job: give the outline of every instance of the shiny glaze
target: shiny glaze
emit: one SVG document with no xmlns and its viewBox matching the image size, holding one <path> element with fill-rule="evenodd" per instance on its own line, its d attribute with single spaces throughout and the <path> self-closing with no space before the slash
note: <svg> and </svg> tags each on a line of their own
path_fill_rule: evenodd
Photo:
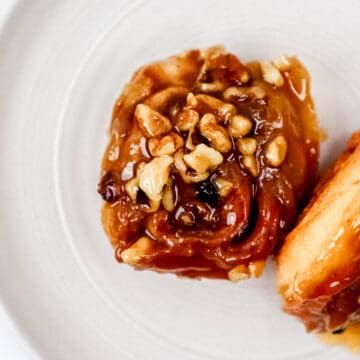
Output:
<svg viewBox="0 0 360 360">
<path fill-rule="evenodd" d="M 312 218 L 314 213 L 321 214 L 328 210 L 329 202 L 322 202 L 326 195 L 332 200 L 344 199 L 345 195 L 349 197 L 347 209 L 338 214 L 335 209 L 331 219 L 326 222 L 335 227 L 330 233 L 332 237 L 325 236 L 326 245 L 309 251 L 309 258 L 312 264 L 311 268 L 297 265 L 293 269 L 297 271 L 295 278 L 292 277 L 292 272 L 282 264 L 282 271 L 290 276 L 290 285 L 280 289 L 285 301 L 284 310 L 299 317 L 305 324 L 309 331 L 326 332 L 340 331 L 360 321 L 360 207 L 359 198 L 360 194 L 359 179 L 360 153 L 360 131 L 353 133 L 346 149 L 340 156 L 334 166 L 327 171 L 320 181 L 307 208 L 302 216 L 302 220 L 295 229 L 288 237 L 279 257 L 279 262 L 293 258 L 299 250 L 296 246 L 300 243 L 304 246 L 300 251 L 306 251 L 307 247 L 303 245 L 305 240 L 313 241 L 312 237 L 305 233 L 302 227 L 304 223 L 307 230 L 313 225 L 318 228 L 319 218 Z M 288 251 L 292 245 L 292 253 Z M 360 343 L 360 335 L 357 339 Z"/>
<path fill-rule="evenodd" d="M 171 86 L 181 90 L 182 95 L 169 98 L 167 102 L 156 109 L 173 121 L 188 92 L 198 93 L 196 82 L 204 60 L 199 51 L 194 49 L 184 55 L 146 66 L 136 72 L 115 105 L 112 122 L 110 142 L 104 156 L 102 167 L 102 180 L 99 185 L 99 192 L 106 201 L 102 213 L 103 226 L 115 250 L 117 259 L 121 261 L 120 253 L 144 234 L 154 240 L 144 260 L 135 267 L 139 269 L 151 269 L 161 272 L 173 272 L 179 275 L 195 277 L 226 278 L 228 270 L 239 264 L 247 264 L 251 261 L 264 260 L 274 252 L 286 233 L 293 224 L 298 212 L 307 201 L 317 179 L 319 136 L 312 100 L 309 93 L 310 79 L 306 70 L 296 58 L 292 58 L 293 68 L 284 74 L 285 82 L 284 87 L 276 89 L 262 80 L 258 62 L 247 63 L 252 79 L 249 85 L 262 87 L 267 95 L 265 99 L 257 100 L 244 97 L 234 102 L 239 112 L 251 118 L 255 125 L 251 134 L 258 142 L 256 157 L 260 166 L 260 175 L 256 178 L 251 177 L 241 163 L 241 157 L 234 143 L 231 151 L 225 155 L 226 160 L 211 176 L 212 180 L 220 176 L 232 182 L 236 186 L 228 197 L 219 199 L 214 206 L 199 200 L 196 194 L 198 184 L 185 184 L 175 172 L 171 172 L 176 196 L 176 207 L 170 214 L 161 207 L 157 212 L 150 214 L 144 211 L 143 199 L 134 204 L 124 190 L 124 182 L 134 176 L 137 164 L 150 159 L 145 139 L 133 117 L 133 110 L 137 103 L 154 103 L 153 95 Z M 219 77 L 230 86 L 242 85 L 238 73 L 245 68 L 232 54 L 225 54 L 215 60 L 213 76 Z M 272 168 L 267 165 L 264 153 L 265 143 L 278 134 L 284 135 L 289 145 L 286 159 L 280 168 Z M 188 213 L 195 220 L 191 227 L 180 222 L 181 213 Z M 205 141 L 196 133 L 194 143 Z M 216 91 L 212 96 L 221 97 Z"/>
<path fill-rule="evenodd" d="M 345 331 L 339 334 L 334 334 L 330 333 L 324 334 L 319 334 L 320 339 L 328 344 L 333 345 L 340 345 L 344 346 L 353 352 L 357 355 L 360 355 L 360 323 L 352 325 L 345 329 Z"/>
</svg>

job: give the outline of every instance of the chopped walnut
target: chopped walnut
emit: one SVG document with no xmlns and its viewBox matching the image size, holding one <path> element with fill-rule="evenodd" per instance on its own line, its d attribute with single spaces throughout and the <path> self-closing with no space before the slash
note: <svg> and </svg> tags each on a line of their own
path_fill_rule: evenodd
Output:
<svg viewBox="0 0 360 360">
<path fill-rule="evenodd" d="M 283 85 L 284 81 L 284 80 L 281 73 L 277 67 L 275 66 L 270 62 L 261 62 L 260 65 L 261 72 L 264 79 L 268 83 L 277 87 L 281 87 Z"/>
<path fill-rule="evenodd" d="M 207 173 L 208 170 L 212 170 L 222 163 L 223 157 L 219 152 L 212 148 L 204 144 L 200 144 L 195 147 L 195 150 L 188 154 L 184 155 L 184 159 L 185 163 L 193 169 L 199 174 Z"/>
<path fill-rule="evenodd" d="M 286 157 L 287 151 L 287 142 L 283 135 L 278 135 L 268 143 L 265 150 L 265 154 L 266 158 L 270 164 L 270 165 L 274 167 L 278 167 L 282 164 Z"/>
<path fill-rule="evenodd" d="M 135 117 L 138 123 L 140 128 L 146 137 L 150 138 L 151 137 L 162 135 L 170 131 L 172 127 L 172 125 L 169 119 L 161 114 L 155 110 L 144 104 L 138 104 L 135 109 Z"/>
<path fill-rule="evenodd" d="M 170 166 L 173 162 L 173 158 L 166 155 L 154 158 L 151 162 L 147 163 L 139 172 L 139 186 L 141 190 L 145 193 L 150 200 L 156 201 L 160 201 L 162 197 L 162 190 L 164 186 L 168 180 L 170 170 Z"/>
<path fill-rule="evenodd" d="M 251 131 L 253 126 L 252 121 L 248 118 L 242 115 L 233 115 L 230 121 L 230 123 L 227 129 L 229 133 L 232 137 L 237 138 L 248 135 L 250 131 Z"/>
<path fill-rule="evenodd" d="M 229 136 L 226 130 L 222 126 L 218 124 L 214 115 L 209 113 L 207 113 L 200 119 L 199 124 L 199 128 L 201 135 L 208 139 L 213 147 L 218 151 L 222 153 L 225 153 L 231 150 L 232 146 Z"/>
<path fill-rule="evenodd" d="M 148 144 L 149 150 L 151 155 L 154 156 L 169 155 L 173 155 L 176 150 L 180 148 L 184 145 L 184 141 L 181 136 L 173 132 L 172 132 L 167 135 L 163 137 L 162 136 L 156 137 L 149 139 Z"/>
<path fill-rule="evenodd" d="M 146 256 L 152 245 L 152 240 L 148 237 L 144 236 L 140 238 L 135 242 L 135 243 L 128 248 L 122 251 L 121 254 L 121 258 L 124 263 L 135 265 L 142 261 L 142 259 Z"/>
</svg>

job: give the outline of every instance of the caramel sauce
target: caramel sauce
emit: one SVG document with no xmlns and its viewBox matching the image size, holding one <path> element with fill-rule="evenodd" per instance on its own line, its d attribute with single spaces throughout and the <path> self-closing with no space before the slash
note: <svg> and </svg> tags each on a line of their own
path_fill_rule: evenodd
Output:
<svg viewBox="0 0 360 360">
<path fill-rule="evenodd" d="M 360 323 L 357 323 L 348 327 L 345 331 L 339 334 L 330 334 L 332 333 L 324 334 L 319 334 L 319 338 L 326 343 L 330 345 L 340 345 L 345 347 L 354 353 L 360 356 Z"/>
<path fill-rule="evenodd" d="M 307 202 L 317 180 L 319 144 L 319 131 L 310 92 L 310 77 L 303 65 L 295 58 L 291 58 L 291 69 L 282 73 L 284 86 L 276 88 L 263 80 L 258 61 L 243 65 L 233 54 L 222 54 L 205 57 L 199 50 L 194 50 L 144 67 L 135 73 L 114 106 L 110 141 L 104 156 L 102 166 L 102 179 L 99 185 L 99 192 L 105 201 L 102 213 L 103 226 L 115 250 L 117 260 L 121 262 L 125 250 L 134 248 L 138 239 L 145 236 L 149 239 L 134 257 L 132 263 L 137 269 L 150 269 L 161 272 L 171 272 L 190 277 L 227 278 L 229 270 L 240 264 L 262 261 L 275 252 L 287 231 L 292 227 L 298 213 Z M 233 86 L 250 91 L 255 86 L 263 90 L 267 96 L 259 98 L 248 93 L 231 101 L 238 113 L 251 119 L 253 128 L 249 135 L 257 140 L 257 149 L 254 155 L 258 168 L 258 176 L 253 176 L 243 164 L 244 155 L 239 152 L 235 139 L 231 138 L 231 150 L 223 154 L 223 163 L 210 173 L 207 179 L 200 183 L 186 183 L 172 165 L 170 172 L 175 202 L 173 211 L 166 211 L 162 204 L 156 212 L 150 212 L 145 194 L 139 190 L 136 201 L 131 200 L 125 189 L 126 181 L 136 176 L 139 164 L 151 161 L 147 141 L 134 116 L 134 110 L 137 104 L 147 104 L 175 124 L 178 115 L 186 105 L 187 93 L 200 94 L 202 83 L 224 84 L 220 90 L 214 90 L 206 94 L 221 100 L 224 89 Z M 287 140 L 287 151 L 285 161 L 278 167 L 269 166 L 265 151 L 267 144 L 279 134 Z M 232 191 L 225 197 L 219 196 L 214 185 L 219 177 L 233 184 Z M 191 138 L 195 145 L 203 143 L 212 146 L 196 128 Z M 211 111 L 217 118 L 222 115 L 204 105 L 199 111 L 200 115 Z M 174 126 L 172 130 L 185 139 L 188 135 Z M 229 120 L 221 120 L 225 129 Z M 187 175 L 193 176 L 191 168 Z"/>
<path fill-rule="evenodd" d="M 300 250 L 305 252 L 310 246 L 309 255 L 311 266 L 303 264 L 307 259 L 303 258 L 300 265 L 293 266 L 291 271 L 282 264 L 282 276 L 289 275 L 290 286 L 286 285 L 280 291 L 284 298 L 284 310 L 300 318 L 304 323 L 308 331 L 325 332 L 336 332 L 345 330 L 348 334 L 347 329 L 360 320 L 360 205 L 358 201 L 360 193 L 359 182 L 360 148 L 360 130 L 352 135 L 345 150 L 339 157 L 337 161 L 324 175 L 320 180 L 316 188 L 312 199 L 302 215 L 302 219 L 293 232 L 289 234 L 279 258 L 280 263 L 285 259 L 291 265 L 291 260 L 297 257 Z M 316 235 L 310 230 L 315 228 L 325 232 L 323 237 L 324 245 L 311 249 L 312 242 Z M 327 225 L 332 226 L 332 230 L 327 233 L 323 227 Z M 294 280 L 293 272 L 298 271 Z M 292 253 L 288 251 L 290 247 L 286 248 L 290 244 Z M 315 213 L 324 217 L 316 217 Z M 340 209 L 341 202 L 345 205 Z M 319 245 L 318 241 L 312 245 Z"/>
</svg>

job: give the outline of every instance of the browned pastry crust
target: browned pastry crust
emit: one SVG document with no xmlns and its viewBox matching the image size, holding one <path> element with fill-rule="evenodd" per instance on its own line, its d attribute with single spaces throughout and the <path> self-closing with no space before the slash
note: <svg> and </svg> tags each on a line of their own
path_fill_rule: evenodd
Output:
<svg viewBox="0 0 360 360">
<path fill-rule="evenodd" d="M 360 132 L 355 132 L 349 141 L 346 149 L 341 155 L 334 166 L 323 176 L 316 189 L 313 198 L 302 215 L 299 223 L 287 237 L 278 259 L 278 288 L 284 299 L 284 310 L 297 316 L 304 322 L 308 330 L 323 331 L 336 331 L 360 320 Z"/>
</svg>

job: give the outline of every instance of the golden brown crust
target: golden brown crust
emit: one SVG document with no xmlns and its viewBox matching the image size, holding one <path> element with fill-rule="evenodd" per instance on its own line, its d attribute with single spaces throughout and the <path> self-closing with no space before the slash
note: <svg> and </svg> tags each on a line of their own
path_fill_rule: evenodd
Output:
<svg viewBox="0 0 360 360">
<path fill-rule="evenodd" d="M 360 320 L 360 170 L 360 131 L 353 134 L 349 141 L 346 149 L 339 157 L 335 164 L 324 174 L 316 188 L 313 197 L 301 216 L 298 224 L 286 238 L 285 243 L 279 254 L 278 263 L 278 285 L 279 291 L 284 298 L 284 310 L 301 318 L 309 330 L 326 331 L 333 331 Z"/>
</svg>

